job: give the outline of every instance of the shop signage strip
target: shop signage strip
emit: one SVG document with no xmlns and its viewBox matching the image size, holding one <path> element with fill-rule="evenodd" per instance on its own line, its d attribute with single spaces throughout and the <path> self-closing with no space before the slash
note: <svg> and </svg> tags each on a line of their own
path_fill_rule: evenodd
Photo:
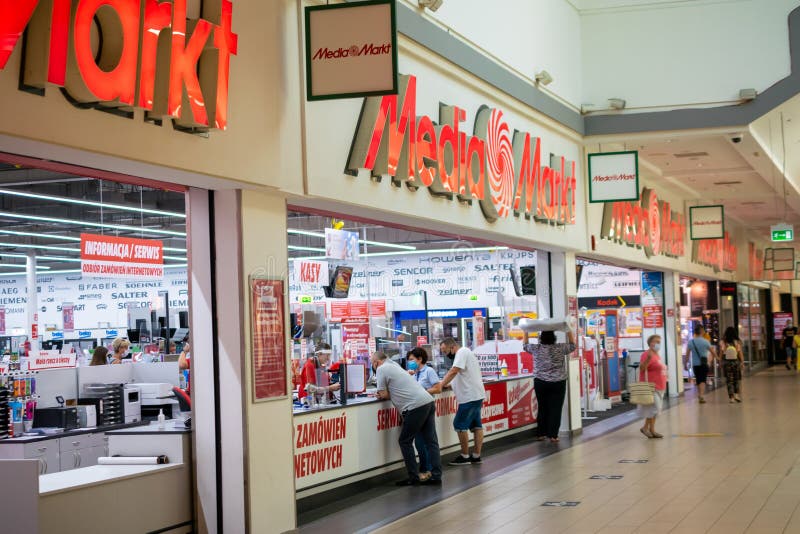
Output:
<svg viewBox="0 0 800 534">
<path fill-rule="evenodd" d="M 724 205 L 706 205 L 704 206 L 692 206 L 689 208 L 690 230 L 690 236 L 691 240 L 721 239 L 725 237 L 724 212 Z"/>
<path fill-rule="evenodd" d="M 624 201 L 634 201 L 639 200 L 638 151 L 624 151 L 620 152 L 594 153 L 588 155 L 589 197 L 589 203 L 598 203 Z"/>
<path fill-rule="evenodd" d="M 253 397 L 254 402 L 267 401 L 288 398 L 287 362 L 285 329 L 284 280 L 252 275 L 249 280 L 251 307 L 250 314 L 252 337 L 252 353 Z"/>
<path fill-rule="evenodd" d="M 398 94 L 398 62 L 395 0 L 367 0 L 351 3 L 318 5 L 305 7 L 305 50 L 307 100 L 312 101 Z"/>
</svg>

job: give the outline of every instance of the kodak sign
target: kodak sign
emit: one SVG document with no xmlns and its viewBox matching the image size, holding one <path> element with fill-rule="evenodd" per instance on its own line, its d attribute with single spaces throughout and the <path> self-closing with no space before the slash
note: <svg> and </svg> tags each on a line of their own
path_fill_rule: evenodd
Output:
<svg viewBox="0 0 800 534">
<path fill-rule="evenodd" d="M 575 224 L 576 165 L 562 157 L 550 156 L 548 164 L 543 165 L 540 139 L 528 133 L 510 129 L 501 110 L 483 106 L 477 111 L 472 134 L 468 134 L 462 124 L 466 119 L 466 111 L 456 106 L 440 104 L 438 123 L 428 116 L 416 116 L 417 82 L 415 76 L 400 76 L 398 95 L 365 98 L 345 172 L 355 176 L 360 169 L 367 169 L 376 180 L 388 175 L 395 186 L 405 186 L 414 191 L 425 187 L 433 195 L 458 200 L 466 204 L 478 202 L 486 219 L 492 222 L 515 215 L 553 224 Z"/>
<path fill-rule="evenodd" d="M 601 231 L 601 238 L 618 243 L 623 243 L 633 247 L 643 249 L 647 257 L 662 255 L 670 257 L 682 257 L 685 253 L 686 220 L 683 214 L 671 210 L 669 203 L 659 200 L 654 190 L 644 188 L 642 192 L 640 201 L 629 202 L 625 201 L 605 203 Z"/>
<path fill-rule="evenodd" d="M 80 107 L 98 107 L 130 113 L 135 108 L 144 109 L 149 120 L 173 119 L 179 128 L 208 128 L 227 129 L 229 71 L 231 56 L 237 54 L 237 35 L 232 32 L 232 2 L 228 0 L 204 0 L 202 8 L 207 19 L 187 20 L 187 0 L 0 0 L 0 70 L 5 69 L 14 50 L 25 40 L 21 78 L 23 88 L 43 95 L 47 84 L 62 87 L 69 101 Z"/>
</svg>

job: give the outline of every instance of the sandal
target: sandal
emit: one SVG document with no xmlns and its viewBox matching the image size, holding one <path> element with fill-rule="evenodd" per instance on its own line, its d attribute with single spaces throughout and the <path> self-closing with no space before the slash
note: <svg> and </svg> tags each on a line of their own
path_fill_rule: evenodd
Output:
<svg viewBox="0 0 800 534">
<path fill-rule="evenodd" d="M 640 428 L 640 432 L 644 435 L 649 439 L 653 438 L 654 437 L 652 433 L 648 430 L 644 428 Z"/>
<path fill-rule="evenodd" d="M 549 438 L 550 443 L 559 443 L 560 441 L 561 440 L 557 437 L 553 437 L 555 438 Z"/>
<path fill-rule="evenodd" d="M 655 432 L 653 432 L 651 433 L 653 438 L 660 439 L 664 437 L 662 434 Z"/>
</svg>

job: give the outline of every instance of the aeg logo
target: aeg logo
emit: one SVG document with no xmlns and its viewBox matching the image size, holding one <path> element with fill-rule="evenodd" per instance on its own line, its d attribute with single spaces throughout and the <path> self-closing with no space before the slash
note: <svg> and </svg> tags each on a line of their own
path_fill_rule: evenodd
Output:
<svg viewBox="0 0 800 534">
<path fill-rule="evenodd" d="M 231 29 L 233 7 L 230 0 L 204 1 L 204 13 L 219 22 L 215 24 L 206 20 L 187 21 L 187 0 L 0 0 L 0 70 L 5 68 L 12 52 L 25 31 L 25 43 L 22 70 L 22 85 L 43 95 L 47 83 L 62 87 L 70 100 L 82 107 L 99 107 L 115 109 L 130 116 L 130 109 L 135 107 L 147 110 L 150 121 L 173 117 L 178 128 L 227 128 L 227 116 L 230 57 L 237 54 L 237 36 Z"/>
</svg>

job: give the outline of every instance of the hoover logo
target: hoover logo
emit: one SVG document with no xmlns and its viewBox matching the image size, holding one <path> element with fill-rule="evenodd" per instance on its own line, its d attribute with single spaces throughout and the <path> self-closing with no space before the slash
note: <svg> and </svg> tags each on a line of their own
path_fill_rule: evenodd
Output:
<svg viewBox="0 0 800 534">
<path fill-rule="evenodd" d="M 392 49 L 390 43 L 384 44 L 374 44 L 352 45 L 348 48 L 340 48 L 333 50 L 327 47 L 318 48 L 312 57 L 312 61 L 321 60 L 340 59 L 344 58 L 365 56 L 369 55 L 374 56 L 390 54 Z"/>
</svg>

